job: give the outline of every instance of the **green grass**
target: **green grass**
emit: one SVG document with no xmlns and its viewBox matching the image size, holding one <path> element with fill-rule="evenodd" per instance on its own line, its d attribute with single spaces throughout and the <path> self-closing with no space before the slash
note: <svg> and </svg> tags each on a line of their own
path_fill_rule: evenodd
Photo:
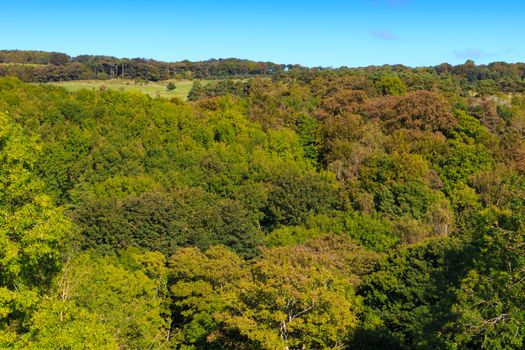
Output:
<svg viewBox="0 0 525 350">
<path fill-rule="evenodd" d="M 46 64 L 42 64 L 24 63 L 6 63 L 2 62 L 4 63 L 0 63 L 0 66 L 8 66 L 6 67 L 13 66 L 20 66 L 37 67 L 41 67 L 46 66 Z"/>
<path fill-rule="evenodd" d="M 133 80 L 123 79 L 118 79 L 116 80 L 82 80 L 46 83 L 48 84 L 63 87 L 70 91 L 77 91 L 83 89 L 93 89 L 97 90 L 103 87 L 120 91 L 139 91 L 149 95 L 152 97 L 159 97 L 168 98 L 177 97 L 182 99 L 186 99 L 190 90 L 192 89 L 193 82 L 188 80 L 170 80 L 157 82 L 137 83 Z M 168 91 L 166 87 L 170 81 L 176 85 L 176 90 Z"/>
</svg>

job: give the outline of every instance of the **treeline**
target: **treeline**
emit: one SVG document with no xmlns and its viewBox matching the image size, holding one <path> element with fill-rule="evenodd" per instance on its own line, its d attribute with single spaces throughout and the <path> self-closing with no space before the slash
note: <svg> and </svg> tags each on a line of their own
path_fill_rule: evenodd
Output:
<svg viewBox="0 0 525 350">
<path fill-rule="evenodd" d="M 487 66 L 477 66 L 471 61 L 463 65 L 457 66 L 443 65 L 436 67 L 413 69 L 401 66 L 390 66 L 359 68 L 352 69 L 342 68 L 334 70 L 328 69 L 309 69 L 301 67 L 292 67 L 286 71 L 274 74 L 271 78 L 274 82 L 288 82 L 292 81 L 310 89 L 319 87 L 326 89 L 327 82 L 331 89 L 336 89 L 336 84 L 357 84 L 360 90 L 370 96 L 378 96 L 382 94 L 401 94 L 407 91 L 433 91 L 448 97 L 458 96 L 470 98 L 477 97 L 488 97 L 503 93 L 512 94 L 525 92 L 525 86 L 524 73 L 525 65 L 520 64 L 512 65 L 504 63 L 493 63 Z M 228 95 L 235 95 L 241 97 L 247 97 L 254 81 L 246 80 L 223 79 L 204 84 L 197 80 L 187 98 L 192 101 L 200 99 Z M 450 68 L 445 70 L 443 66 Z"/>
<path fill-rule="evenodd" d="M 53 86 L 22 83 L 13 77 L 0 80 L 0 347 L 32 349 L 478 349 L 520 349 L 525 345 L 525 95 L 516 89 L 510 93 L 494 78 L 490 90 L 482 82 L 426 69 L 409 70 L 399 67 L 353 70 L 316 70 L 295 67 L 269 77 L 195 84 L 189 102 L 149 97 L 139 93 L 85 90 L 73 93 Z"/>
<path fill-rule="evenodd" d="M 270 75 L 276 72 L 284 70 L 286 66 L 267 62 L 258 62 L 233 58 L 225 59 L 213 59 L 206 61 L 195 62 L 185 61 L 170 63 L 141 58 L 123 59 L 107 56 L 98 56 L 82 55 L 73 57 L 60 53 L 35 51 L 3 50 L 0 55 L 0 76 L 15 76 L 26 82 L 45 82 L 90 79 L 140 79 L 152 81 L 166 80 L 174 78 L 185 79 L 215 79 L 229 77 L 235 77 L 242 78 L 261 75 Z"/>
<path fill-rule="evenodd" d="M 83 55 L 72 57 L 62 53 L 36 51 L 2 50 L 0 54 L 0 76 L 15 76 L 26 82 L 43 82 L 91 79 L 139 79 L 153 81 L 172 79 L 205 79 L 248 78 L 258 76 L 270 76 L 277 80 L 292 79 L 309 81 L 320 75 L 337 77 L 346 76 L 363 75 L 373 80 L 386 72 L 399 76 L 421 89 L 428 89 L 435 85 L 437 80 L 444 82 L 451 80 L 463 90 L 491 94 L 498 92 L 525 92 L 525 63 L 514 63 L 496 62 L 485 65 L 476 65 L 473 61 L 469 60 L 463 64 L 454 66 L 446 63 L 434 67 L 412 68 L 400 65 L 371 66 L 362 68 L 309 68 L 298 65 L 288 65 L 229 58 L 195 62 L 186 61 L 174 62 L 164 62 L 140 58 L 131 59 L 106 56 L 97 56 Z"/>
</svg>

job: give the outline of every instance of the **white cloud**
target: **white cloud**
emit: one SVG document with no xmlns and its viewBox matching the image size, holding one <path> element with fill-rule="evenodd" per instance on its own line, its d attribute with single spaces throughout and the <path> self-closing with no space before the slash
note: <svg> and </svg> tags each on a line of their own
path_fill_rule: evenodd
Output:
<svg viewBox="0 0 525 350">
<path fill-rule="evenodd" d="M 371 30 L 369 34 L 373 37 L 377 39 L 386 41 L 390 41 L 398 39 L 398 36 L 394 33 L 388 30 Z"/>
<path fill-rule="evenodd" d="M 485 51 L 481 49 L 471 48 L 466 48 L 468 49 L 461 50 L 457 50 L 453 51 L 454 56 L 459 59 L 480 59 L 484 58 L 497 56 L 497 54 Z"/>
</svg>

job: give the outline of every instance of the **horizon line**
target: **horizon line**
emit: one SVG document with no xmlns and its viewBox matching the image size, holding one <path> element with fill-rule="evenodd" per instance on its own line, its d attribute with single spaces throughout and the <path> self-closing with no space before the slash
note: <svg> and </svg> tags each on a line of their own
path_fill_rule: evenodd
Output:
<svg viewBox="0 0 525 350">
<path fill-rule="evenodd" d="M 85 53 L 79 54 L 74 54 L 62 51 L 35 49 L 0 49 L 0 51 L 18 51 L 22 52 L 27 51 L 64 54 L 72 58 L 76 58 L 81 56 L 104 57 L 122 60 L 140 60 L 153 61 L 165 63 L 178 63 L 187 61 L 192 63 L 201 62 L 228 60 L 233 59 L 237 60 L 250 61 L 260 63 L 270 63 L 278 65 L 291 66 L 299 66 L 303 68 L 314 69 L 318 69 L 335 70 L 347 68 L 350 69 L 359 69 L 377 67 L 391 67 L 400 66 L 413 69 L 422 68 L 431 68 L 446 64 L 453 67 L 462 65 L 472 61 L 477 66 L 482 67 L 486 67 L 492 64 L 498 63 L 513 64 L 525 64 L 525 62 L 517 61 L 513 62 L 503 61 L 494 61 L 484 64 L 476 64 L 474 58 L 467 58 L 464 63 L 455 65 L 445 61 L 434 65 L 420 65 L 414 66 L 401 63 L 385 63 L 380 65 L 374 64 L 366 66 L 349 66 L 345 65 L 337 66 L 307 65 L 296 63 L 278 63 L 274 61 L 235 57 L 211 57 L 207 59 L 193 60 L 189 59 L 171 60 L 164 60 L 156 58 L 141 56 L 143 57 L 121 57 L 105 54 L 89 54 Z"/>
</svg>

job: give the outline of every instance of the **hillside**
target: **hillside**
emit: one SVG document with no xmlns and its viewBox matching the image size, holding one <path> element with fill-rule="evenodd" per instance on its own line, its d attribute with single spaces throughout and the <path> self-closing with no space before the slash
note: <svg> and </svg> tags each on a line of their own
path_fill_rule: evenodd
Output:
<svg viewBox="0 0 525 350">
<path fill-rule="evenodd" d="M 416 73 L 421 88 L 428 89 L 429 80 L 437 75 L 445 80 L 453 78 L 460 80 L 463 89 L 473 85 L 479 89 L 486 90 L 493 93 L 500 91 L 507 92 L 523 92 L 525 88 L 523 81 L 525 74 L 525 63 L 494 62 L 487 65 L 476 65 L 471 59 L 462 64 L 454 66 L 446 63 L 431 67 L 412 68 L 401 65 L 372 66 L 356 68 L 341 67 L 337 68 L 325 67 L 316 67 L 310 68 L 295 64 L 280 64 L 233 58 L 223 59 L 211 59 L 206 61 L 192 62 L 186 60 L 178 62 L 165 62 L 142 58 L 118 58 L 110 56 L 101 56 L 83 55 L 72 57 L 64 53 L 20 50 L 0 50 L 0 76 L 15 76 L 26 82 L 55 82 L 75 80 L 105 80 L 126 79 L 148 81 L 162 81 L 172 79 L 224 79 L 258 77 L 277 77 L 286 76 L 288 72 L 295 72 L 297 76 L 302 75 L 306 77 L 317 72 L 335 73 L 336 75 L 365 74 L 376 77 L 386 70 L 405 75 Z"/>
<path fill-rule="evenodd" d="M 415 68 L 401 66 L 325 69 L 231 59 L 175 63 L 96 56 L 70 57 L 64 54 L 29 51 L 0 51 L 0 85 L 0 348 L 23 349 L 520 349 L 525 344 L 525 64 L 496 63 L 479 66 L 468 60 L 464 65 Z M 168 78 L 177 88 L 167 93 Z"/>
</svg>

